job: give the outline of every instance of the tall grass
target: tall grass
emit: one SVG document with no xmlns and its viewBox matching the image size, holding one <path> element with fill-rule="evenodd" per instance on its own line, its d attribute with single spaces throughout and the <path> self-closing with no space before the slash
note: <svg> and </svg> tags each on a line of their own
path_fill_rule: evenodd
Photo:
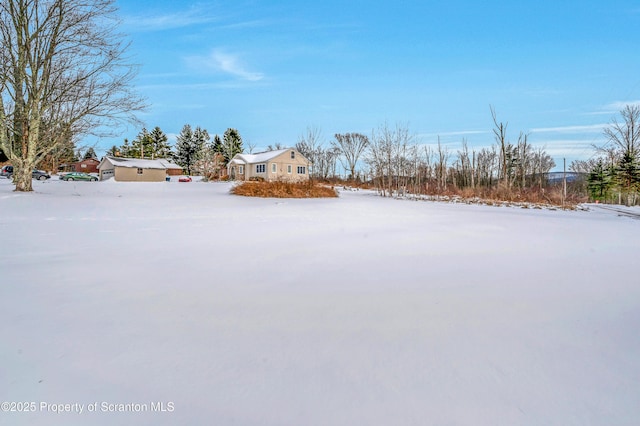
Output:
<svg viewBox="0 0 640 426">
<path fill-rule="evenodd" d="M 235 186 L 231 189 L 231 193 L 236 195 L 257 197 L 270 198 L 317 198 L 338 197 L 337 193 L 332 187 L 324 185 L 318 184 L 312 181 L 298 183 L 294 183 L 281 181 L 276 181 L 272 182 L 243 182 Z"/>
</svg>

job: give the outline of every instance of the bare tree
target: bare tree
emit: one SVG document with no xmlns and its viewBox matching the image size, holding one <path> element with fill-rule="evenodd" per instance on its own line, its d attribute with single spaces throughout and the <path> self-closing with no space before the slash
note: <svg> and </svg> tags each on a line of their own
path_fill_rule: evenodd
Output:
<svg viewBox="0 0 640 426">
<path fill-rule="evenodd" d="M 394 140 L 393 133 L 386 124 L 372 133 L 371 142 L 367 151 L 367 156 L 365 160 L 368 163 L 376 185 L 382 196 L 392 195 L 392 188 L 394 171 L 393 170 L 394 148 Z"/>
<path fill-rule="evenodd" d="M 555 163 L 549 154 L 547 154 L 544 147 L 539 147 L 534 150 L 531 157 L 532 169 L 532 173 L 534 181 L 532 184 L 535 184 L 536 180 L 540 189 L 543 185 L 546 181 L 545 177 L 554 166 L 555 168 Z"/>
<path fill-rule="evenodd" d="M 459 173 L 460 186 L 463 187 L 471 186 L 471 188 L 475 188 L 475 178 L 474 174 L 475 164 L 475 151 L 472 152 L 472 158 L 470 158 L 468 149 L 467 140 L 463 138 L 462 143 L 462 150 L 457 152 L 458 162 L 460 168 Z"/>
<path fill-rule="evenodd" d="M 321 130 L 315 126 L 307 127 L 306 134 L 299 137 L 295 147 L 301 154 L 305 156 L 310 163 L 309 168 L 309 175 L 312 176 L 320 177 L 317 168 L 322 152 L 321 143 Z"/>
<path fill-rule="evenodd" d="M 605 128 L 604 133 L 608 140 L 608 146 L 612 147 L 623 155 L 627 154 L 633 157 L 637 158 L 640 153 L 640 105 L 627 105 L 620 113 L 623 119 L 622 123 L 614 118 L 610 126 Z"/>
<path fill-rule="evenodd" d="M 345 161 L 345 169 L 348 169 L 350 174 L 349 179 L 355 179 L 355 170 L 360 157 L 369 144 L 369 140 L 367 136 L 359 133 L 346 133 L 344 134 L 335 134 L 335 141 L 333 142 L 334 146 L 338 147 Z"/>
<path fill-rule="evenodd" d="M 245 140 L 247 146 L 247 150 L 249 154 L 253 154 L 257 146 L 257 144 L 251 141 L 249 141 Z"/>
<path fill-rule="evenodd" d="M 269 144 L 267 147 L 268 152 L 269 151 L 272 151 L 284 149 L 287 147 L 285 145 L 279 142 L 278 142 L 273 145 Z"/>
<path fill-rule="evenodd" d="M 517 169 L 517 176 L 520 182 L 521 188 L 526 188 L 526 178 L 527 174 L 531 174 L 531 146 L 528 142 L 528 134 L 521 132 L 518 139 L 517 147 L 516 151 L 517 155 L 516 165 Z"/>
<path fill-rule="evenodd" d="M 494 108 L 491 106 L 490 108 L 494 126 L 493 132 L 500 151 L 500 161 L 501 165 L 499 173 L 499 179 L 502 179 L 504 183 L 508 186 L 509 182 L 509 167 L 510 145 L 506 139 L 506 135 L 507 123 L 497 122 L 497 116 Z"/>
<path fill-rule="evenodd" d="M 436 165 L 435 169 L 438 188 L 440 190 L 446 190 L 448 161 L 450 156 L 450 154 L 447 147 L 442 145 L 440 141 L 440 137 L 438 136 Z"/>
<path fill-rule="evenodd" d="M 326 148 L 319 147 L 316 156 L 316 163 L 313 165 L 315 174 L 321 179 L 325 179 L 336 176 L 337 160 L 340 155 L 340 152 L 338 148 L 334 146 L 330 146 Z"/>
<path fill-rule="evenodd" d="M 494 176 L 497 176 L 497 171 L 498 155 L 496 151 L 496 146 L 492 144 L 491 148 L 482 148 L 478 154 L 477 158 L 478 182 L 481 186 L 489 187 L 493 186 Z"/>
<path fill-rule="evenodd" d="M 381 126 L 378 130 L 373 132 L 365 160 L 369 167 L 377 187 L 383 196 L 392 196 L 395 190 L 398 195 L 404 194 L 408 184 L 412 178 L 414 160 L 411 160 L 414 156 L 413 137 L 409 132 L 408 126 L 396 125 L 395 129 L 390 129 L 386 124 Z"/>
<path fill-rule="evenodd" d="M 125 53 L 128 46 L 117 31 L 115 0 L 97 0 L 89 2 L 82 0 L 3 0 L 0 4 L 0 147 L 13 163 L 16 191 L 32 191 L 31 172 L 39 161 L 62 144 L 88 134 L 99 135 L 98 129 L 114 129 L 123 120 L 135 121 L 134 113 L 143 108 L 142 100 L 129 89 L 136 68 L 126 62 Z"/>
</svg>

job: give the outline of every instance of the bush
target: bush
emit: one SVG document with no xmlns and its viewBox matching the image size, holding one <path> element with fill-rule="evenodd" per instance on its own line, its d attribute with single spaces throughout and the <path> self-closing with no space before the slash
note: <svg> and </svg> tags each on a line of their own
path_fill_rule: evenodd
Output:
<svg viewBox="0 0 640 426">
<path fill-rule="evenodd" d="M 237 195 L 258 197 L 271 198 L 315 198 L 338 197 L 337 192 L 331 187 L 310 182 L 294 183 L 280 181 L 270 182 L 258 182 L 251 181 L 241 183 L 235 186 L 231 189 L 231 193 Z"/>
</svg>

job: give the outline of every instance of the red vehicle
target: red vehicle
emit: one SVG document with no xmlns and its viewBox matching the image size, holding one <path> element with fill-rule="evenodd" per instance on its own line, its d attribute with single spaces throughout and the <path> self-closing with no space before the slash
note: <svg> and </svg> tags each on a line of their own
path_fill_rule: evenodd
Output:
<svg viewBox="0 0 640 426">
<path fill-rule="evenodd" d="M 181 182 L 192 182 L 192 178 L 189 176 L 181 176 L 178 181 Z"/>
</svg>

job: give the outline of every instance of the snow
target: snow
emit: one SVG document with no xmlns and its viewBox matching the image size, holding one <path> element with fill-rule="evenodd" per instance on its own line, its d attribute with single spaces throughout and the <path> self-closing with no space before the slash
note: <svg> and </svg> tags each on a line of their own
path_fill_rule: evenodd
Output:
<svg viewBox="0 0 640 426">
<path fill-rule="evenodd" d="M 0 425 L 166 425 L 189 424 L 242 425 L 425 425 L 533 425 L 636 424 L 640 414 L 640 289 L 637 267 L 640 222 L 608 210 L 556 211 L 384 199 L 366 191 L 343 191 L 338 199 L 291 200 L 243 198 L 228 194 L 230 183 L 181 183 L 65 182 L 55 179 L 34 183 L 35 193 L 14 193 L 10 180 L 0 179 L 0 401 L 36 403 L 35 412 L 0 412 Z"/>
<path fill-rule="evenodd" d="M 232 160 L 233 161 L 239 164 L 253 164 L 258 163 L 265 162 L 280 155 L 285 152 L 291 150 L 291 148 L 269 151 L 253 154 L 236 154 Z"/>
<path fill-rule="evenodd" d="M 122 157 L 111 157 L 107 156 L 102 160 L 109 162 L 115 166 L 131 168 L 163 169 L 174 168 L 180 168 L 180 167 L 171 163 L 166 159 L 153 159 L 155 160 L 147 159 L 128 158 Z"/>
</svg>

